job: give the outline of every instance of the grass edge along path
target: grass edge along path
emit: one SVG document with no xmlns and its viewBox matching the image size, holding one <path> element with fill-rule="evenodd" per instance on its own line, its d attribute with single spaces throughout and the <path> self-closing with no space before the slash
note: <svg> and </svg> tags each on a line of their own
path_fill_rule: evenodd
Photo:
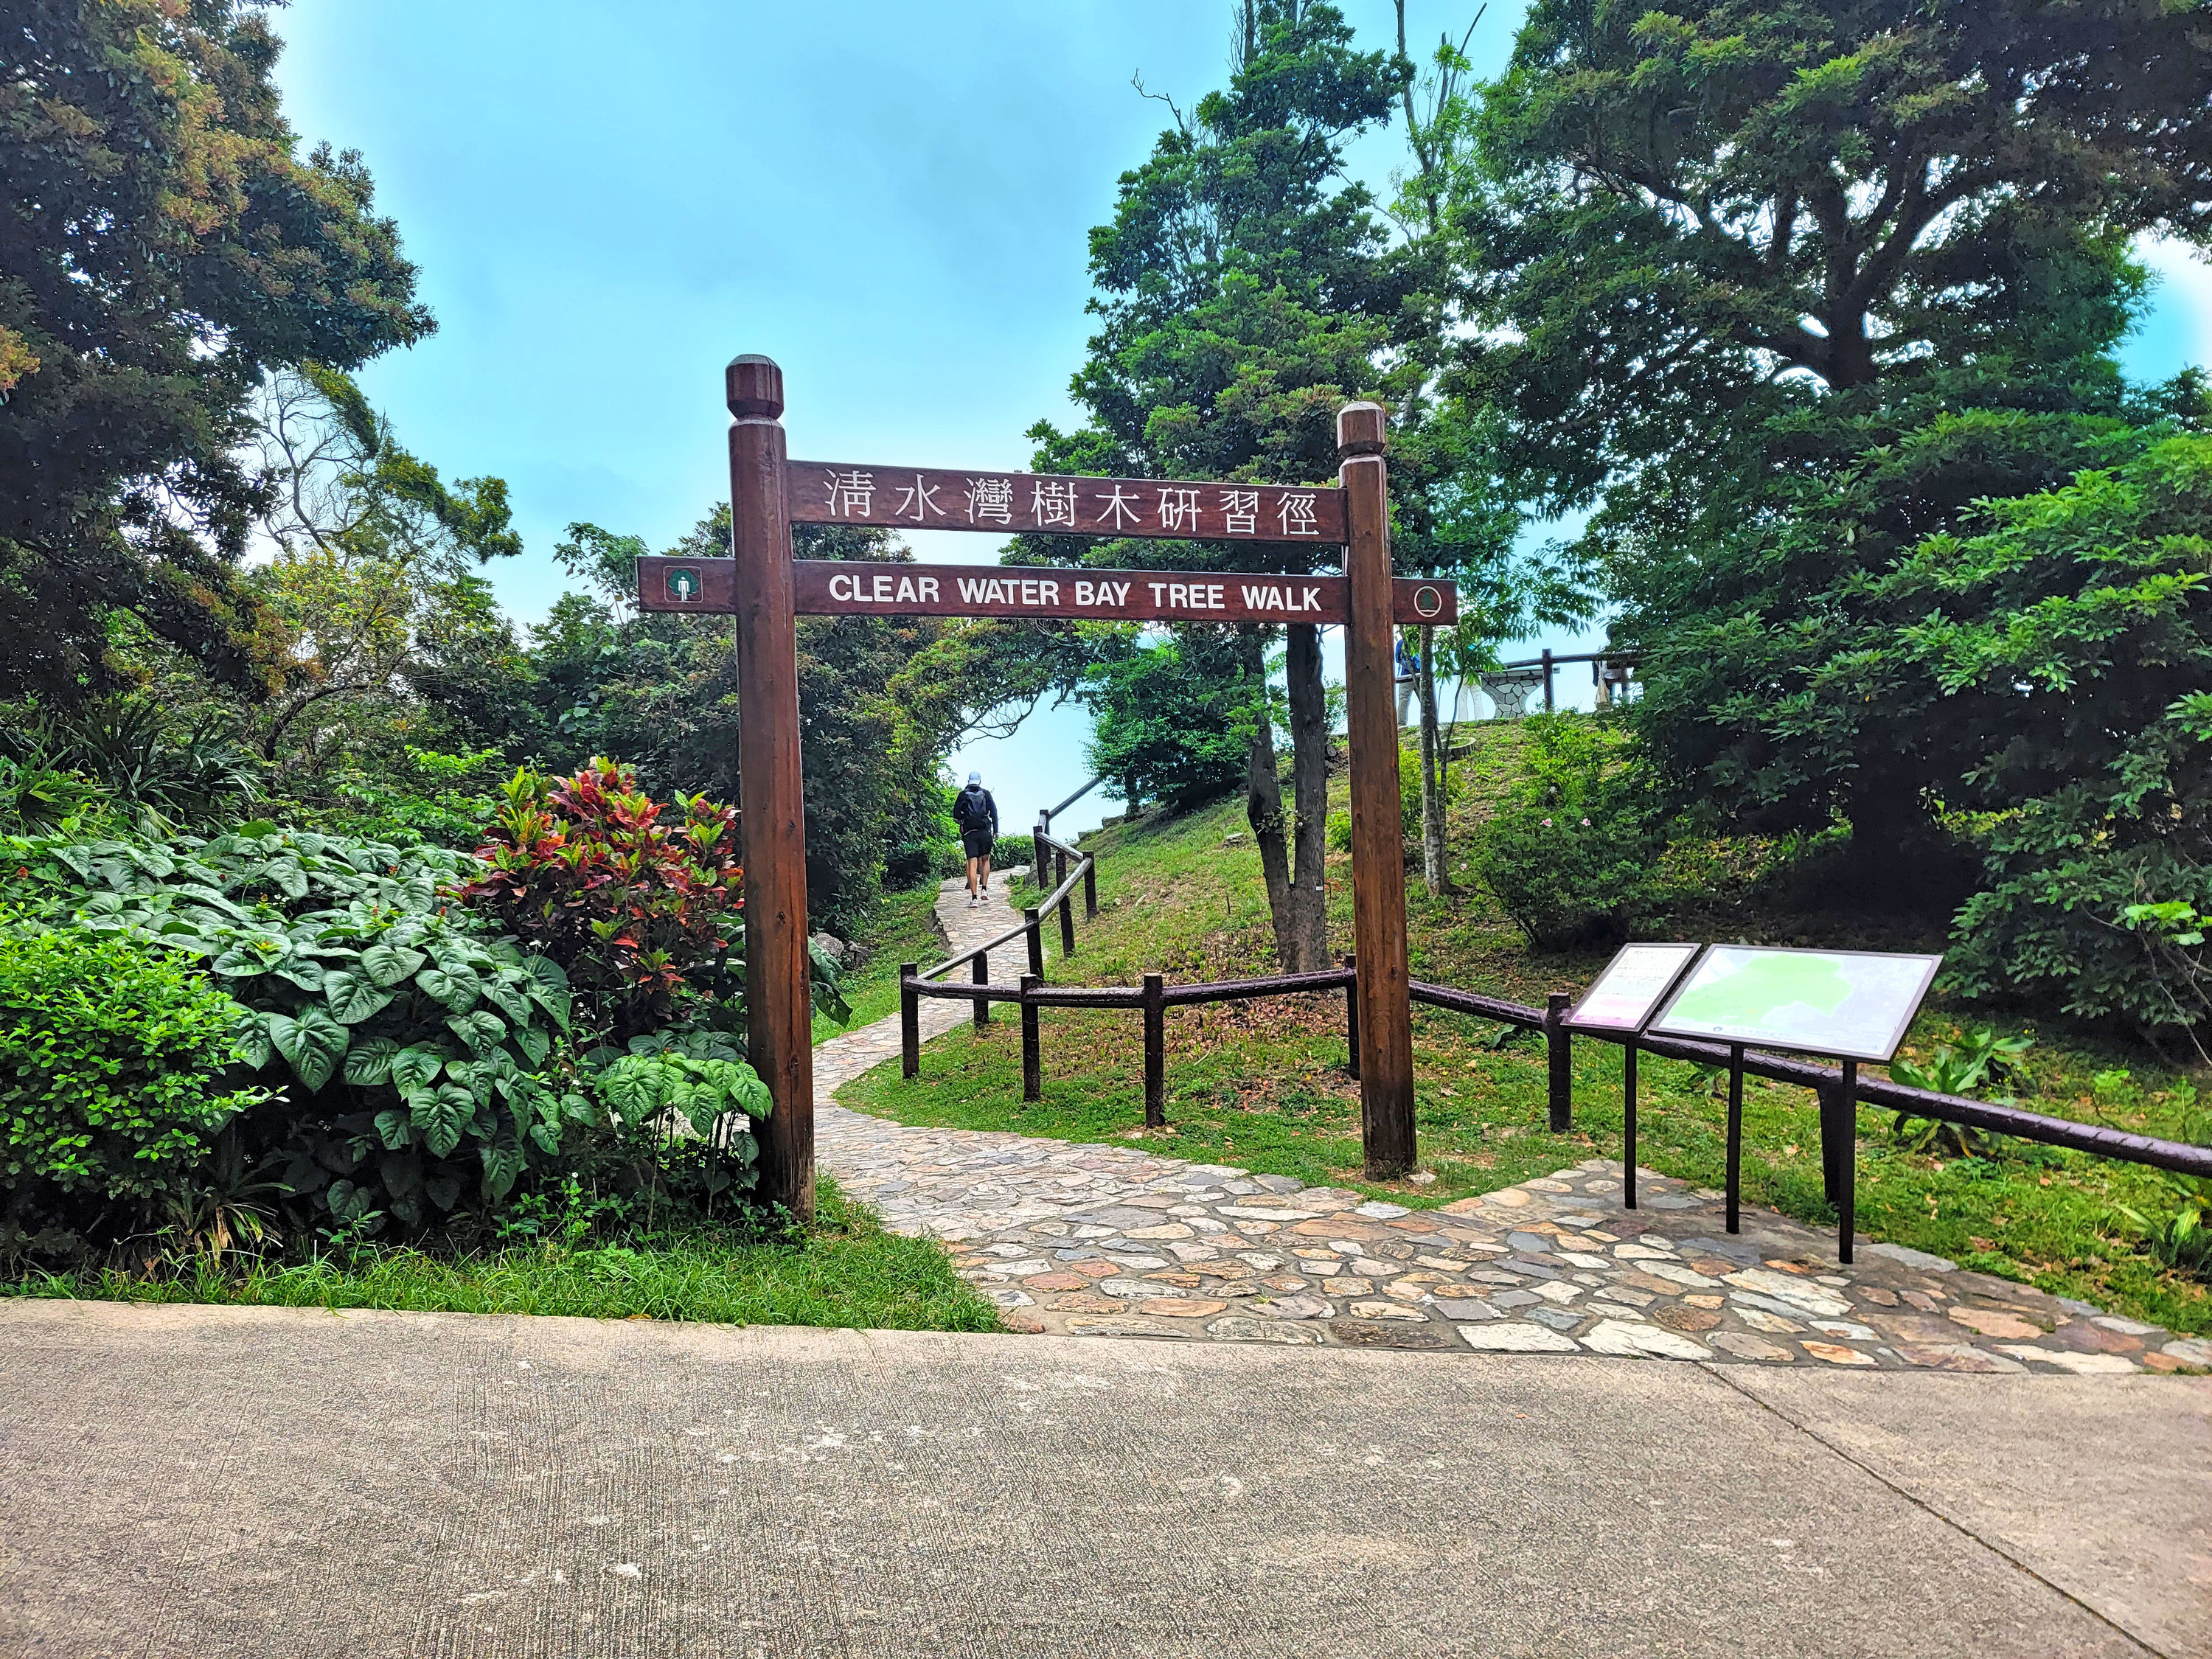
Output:
<svg viewBox="0 0 2212 1659">
<path fill-rule="evenodd" d="M 826 1176 L 817 1183 L 817 1221 L 798 1245 L 687 1237 L 638 1248 L 621 1244 L 570 1249 L 540 1244 L 448 1256 L 404 1246 L 380 1246 L 284 1267 L 253 1258 L 216 1264 L 203 1261 L 145 1279 L 117 1271 L 33 1274 L 0 1285 L 0 1294 L 25 1297 L 665 1320 L 691 1322 L 988 1332 L 1003 1329 L 995 1309 L 954 1272 L 941 1246 L 886 1231 L 872 1209 L 844 1196 Z"/>
</svg>

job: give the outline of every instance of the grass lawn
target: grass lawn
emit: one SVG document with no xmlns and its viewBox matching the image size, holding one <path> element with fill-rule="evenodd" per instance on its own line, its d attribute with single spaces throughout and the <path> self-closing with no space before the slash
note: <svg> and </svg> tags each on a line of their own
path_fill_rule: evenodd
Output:
<svg viewBox="0 0 2212 1659">
<path fill-rule="evenodd" d="M 1565 1136 L 1547 1131 L 1545 1053 L 1534 1038 L 1493 1047 L 1498 1027 L 1417 1008 L 1414 1024 L 1420 1166 L 1434 1181 L 1377 1185 L 1361 1180 L 1357 1085 L 1346 1077 L 1340 995 L 1170 1012 L 1167 1128 L 1151 1138 L 1162 1152 L 1357 1188 L 1423 1207 L 1510 1184 L 1589 1157 L 1620 1155 L 1620 1050 L 1608 1043 L 1576 1043 L 1576 1127 Z M 2195 1334 L 2212 1330 L 2212 1286 L 2164 1268 L 2142 1249 L 2120 1206 L 2160 1216 L 2176 1202 L 2154 1171 L 2028 1143 L 1998 1141 L 1981 1158 L 1915 1152 L 1892 1135 L 1890 1114 L 1868 1109 L 1858 1119 L 1858 1223 L 1864 1232 Z M 1272 971 L 1271 941 L 1259 868 L 1238 802 L 1109 829 L 1085 843 L 1099 853 L 1101 920 L 1079 926 L 1078 954 L 1052 973 L 1055 982 L 1134 984 L 1148 968 L 1185 981 Z M 1006 1009 L 981 1033 L 963 1025 L 924 1048 L 921 1077 L 906 1085 L 892 1063 L 842 1089 L 845 1104 L 904 1122 L 1008 1130 L 1076 1140 L 1142 1142 L 1141 1031 L 1136 1013 L 1048 1009 L 1040 1018 L 1045 1101 L 1021 1103 L 1018 1019 Z M 2146 1054 L 1961 1010 L 1936 999 L 1914 1026 L 1906 1051 L 1923 1054 L 1968 1023 L 2035 1035 L 2030 1109 L 2177 1139 L 2202 1138 L 2201 1085 Z M 1604 957 L 1532 955 L 1512 925 L 1479 894 L 1431 898 L 1409 879 L 1414 975 L 1540 1005 L 1547 990 L 1579 990 Z M 1747 1079 L 1743 1174 L 1746 1197 L 1818 1225 L 1835 1219 L 1822 1192 L 1814 1098 L 1809 1091 Z M 1711 1187 L 1723 1178 L 1724 1108 L 1698 1067 L 1645 1057 L 1640 1068 L 1639 1158 L 1649 1168 Z M 1700 918 L 1703 936 L 1803 943 L 1916 944 L 1895 925 L 1745 915 Z M 1454 813 L 1455 838 L 1480 820 L 1481 787 L 1510 769 L 1510 729 L 1490 728 L 1501 740 Z M 1332 948 L 1350 950 L 1348 870 L 1332 868 Z"/>
<path fill-rule="evenodd" d="M 706 1237 L 655 1241 L 649 1246 L 563 1249 L 543 1245 L 455 1257 L 406 1248 L 367 1247 L 343 1261 L 328 1257 L 297 1266 L 227 1263 L 148 1279 L 114 1271 L 74 1275 L 34 1274 L 0 1287 L 0 1292 L 25 1296 L 125 1301 L 640 1318 L 734 1324 L 774 1324 L 988 1332 L 1002 1328 L 994 1308 L 954 1273 L 939 1245 L 884 1232 L 869 1209 L 848 1200 L 827 1178 L 817 1185 L 817 1221 L 799 1245 L 738 1243 Z"/>
</svg>

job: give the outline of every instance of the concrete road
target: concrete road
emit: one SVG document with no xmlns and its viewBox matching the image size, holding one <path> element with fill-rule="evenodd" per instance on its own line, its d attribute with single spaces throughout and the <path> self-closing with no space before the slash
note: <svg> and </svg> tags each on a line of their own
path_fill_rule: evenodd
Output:
<svg viewBox="0 0 2212 1659">
<path fill-rule="evenodd" d="M 2212 1382 L 2198 1379 L 1813 1373 L 1581 1357 L 1468 1356 L 413 1315 L 15 1303 L 0 1304 L 0 1650 L 6 1656 L 752 1656 L 2060 1655 L 2212 1655 Z"/>
</svg>

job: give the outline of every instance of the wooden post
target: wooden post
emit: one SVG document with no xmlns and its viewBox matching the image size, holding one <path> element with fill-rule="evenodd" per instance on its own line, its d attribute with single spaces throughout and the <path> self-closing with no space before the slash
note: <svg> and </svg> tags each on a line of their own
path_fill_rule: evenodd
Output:
<svg viewBox="0 0 2212 1659">
<path fill-rule="evenodd" d="M 1043 950 L 1038 910 L 1034 908 L 1027 908 L 1024 909 L 1030 973 L 1041 981 L 1044 973 Z"/>
<path fill-rule="evenodd" d="M 1066 881 L 1067 874 L 1066 854 L 1054 848 L 1052 854 L 1053 862 L 1053 885 L 1056 888 Z"/>
<path fill-rule="evenodd" d="M 1354 403 L 1339 413 L 1340 481 L 1346 493 L 1348 605 L 1346 634 L 1355 943 L 1358 963 L 1359 1067 L 1365 1172 L 1370 1180 L 1389 1180 L 1410 1172 L 1416 1158 L 1398 725 L 1395 708 L 1394 602 L 1388 512 L 1386 412 L 1376 403 Z"/>
<path fill-rule="evenodd" d="M 1359 1077 L 1359 1000 L 1357 977 L 1346 989 L 1346 1002 L 1347 1074 L 1356 1081 Z M 1342 957 L 1342 965 L 1357 975 L 1357 953 Z"/>
<path fill-rule="evenodd" d="M 805 863 L 792 549 L 785 484 L 784 388 L 781 368 L 769 357 L 750 355 L 737 357 L 726 369 L 726 402 L 734 421 L 729 431 L 738 697 L 745 717 L 739 723 L 739 792 L 744 847 L 749 1059 L 768 1089 L 774 1109 L 760 1127 L 761 1196 L 804 1222 L 814 1216 L 814 1115 Z"/>
<path fill-rule="evenodd" d="M 1032 881 L 1040 892 L 1046 891 L 1048 861 L 1043 826 L 1042 822 L 1032 830 L 1033 862 L 1030 873 Z"/>
<path fill-rule="evenodd" d="M 972 958 L 972 982 L 979 986 L 988 984 L 988 951 L 982 951 Z M 987 999 L 977 998 L 973 1004 L 973 1024 L 980 1028 L 990 1024 L 990 1005 Z"/>
<path fill-rule="evenodd" d="M 900 971 L 901 999 L 901 1043 L 902 1078 L 909 1081 L 918 1077 L 920 1053 L 919 998 L 914 988 L 919 970 L 919 963 L 902 963 Z"/>
<path fill-rule="evenodd" d="M 1547 994 L 1543 1028 L 1547 1048 L 1548 1073 L 1548 1129 L 1553 1133 L 1567 1133 L 1572 1128 L 1572 1085 L 1571 1036 L 1564 1022 L 1572 1005 L 1572 997 L 1562 992 Z"/>
<path fill-rule="evenodd" d="M 1143 1012 L 1145 1053 L 1145 1122 L 1147 1128 L 1164 1125 L 1164 977 L 1157 973 L 1143 975 Z"/>
<path fill-rule="evenodd" d="M 1553 653 L 1547 647 L 1541 652 L 1541 659 L 1544 684 L 1543 698 L 1546 713 L 1554 711 L 1553 664 Z"/>
<path fill-rule="evenodd" d="M 1075 951 L 1075 938 L 1073 894 L 1063 893 L 1059 908 L 1063 957 L 1072 957 Z M 1064 883 L 1066 878 L 1064 873 L 1060 878 L 1060 883 Z"/>
<path fill-rule="evenodd" d="M 1096 881 L 1096 863 L 1094 858 L 1085 864 L 1083 885 L 1085 894 L 1086 921 L 1095 921 L 1099 915 Z"/>
<path fill-rule="evenodd" d="M 1038 1007 L 1030 998 L 1042 981 L 1037 975 L 1024 975 L 1019 983 L 1023 1000 L 1020 1006 L 1024 1101 L 1034 1103 L 1041 1100 L 1041 1066 L 1039 1047 Z"/>
</svg>

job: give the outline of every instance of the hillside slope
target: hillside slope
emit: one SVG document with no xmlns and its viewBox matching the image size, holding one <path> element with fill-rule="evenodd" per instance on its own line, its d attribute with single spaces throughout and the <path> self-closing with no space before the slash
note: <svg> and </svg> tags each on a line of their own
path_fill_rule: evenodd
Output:
<svg viewBox="0 0 2212 1659">
<path fill-rule="evenodd" d="M 1044 1100 L 1021 1102 L 1018 1018 L 1004 1006 L 983 1031 L 959 1030 L 931 1044 L 915 1084 L 888 1065 L 844 1088 L 845 1104 L 903 1121 L 1002 1129 L 1076 1140 L 1152 1140 L 1185 1156 L 1364 1190 L 1421 1206 L 1505 1186 L 1592 1156 L 1620 1156 L 1620 1052 L 1611 1044 L 1575 1044 L 1575 1127 L 1558 1136 L 1546 1129 L 1546 1060 L 1540 1043 L 1485 1023 L 1416 1008 L 1414 1021 L 1420 1166 L 1412 1180 L 1378 1186 L 1361 1179 L 1358 1086 L 1346 1073 L 1343 998 L 1331 995 L 1174 1011 L 1168 1015 L 1168 1127 L 1142 1130 L 1142 1031 L 1133 1012 L 1048 1010 L 1040 1017 Z M 2212 1328 L 2212 1297 L 2203 1282 L 2164 1268 L 2144 1250 L 2125 1210 L 2157 1217 L 2176 1207 L 2176 1193 L 2152 1171 L 2023 1143 L 1998 1142 L 1956 1157 L 1900 1139 L 1886 1112 L 1862 1110 L 1859 1125 L 1859 1223 L 1864 1232 L 2194 1332 Z M 1257 854 L 1237 801 L 1107 827 L 1084 842 L 1099 860 L 1100 919 L 1079 925 L 1077 955 L 1049 969 L 1053 982 L 1134 985 L 1147 970 L 1185 981 L 1273 972 L 1272 939 Z M 1540 1005 L 1547 991 L 1579 992 L 1607 954 L 1535 954 L 1493 902 L 1477 892 L 1430 897 L 1414 871 L 1408 876 L 1410 949 L 1415 975 Z M 2032 1054 L 2034 1109 L 2180 1139 L 2201 1130 L 2195 1085 L 2144 1054 L 2044 1034 Z M 1744 1174 L 1746 1197 L 1814 1223 L 1833 1221 L 1823 1194 L 1814 1097 L 1808 1091 L 1750 1081 L 1746 1092 Z M 1646 1059 L 1641 1070 L 1640 1162 L 1667 1175 L 1717 1186 L 1723 1165 L 1724 1107 L 1703 1067 Z M 1739 884 L 1714 894 L 1690 937 L 1765 938 L 1829 944 L 1914 944 L 1912 921 L 1772 915 Z M 1515 770 L 1518 733 L 1497 725 L 1475 730 L 1467 788 L 1451 813 L 1454 866 Z M 1937 998 L 1916 1023 L 1906 1053 L 1920 1055 L 1959 1035 L 1961 1012 Z M 1348 857 L 1331 857 L 1331 951 L 1352 949 Z M 995 966 L 994 980 L 1019 972 L 1012 958 Z M 1976 1013 L 1968 1023 L 2027 1030 Z M 1739 850 L 1721 847 L 1712 855 L 1724 867 Z"/>
</svg>

